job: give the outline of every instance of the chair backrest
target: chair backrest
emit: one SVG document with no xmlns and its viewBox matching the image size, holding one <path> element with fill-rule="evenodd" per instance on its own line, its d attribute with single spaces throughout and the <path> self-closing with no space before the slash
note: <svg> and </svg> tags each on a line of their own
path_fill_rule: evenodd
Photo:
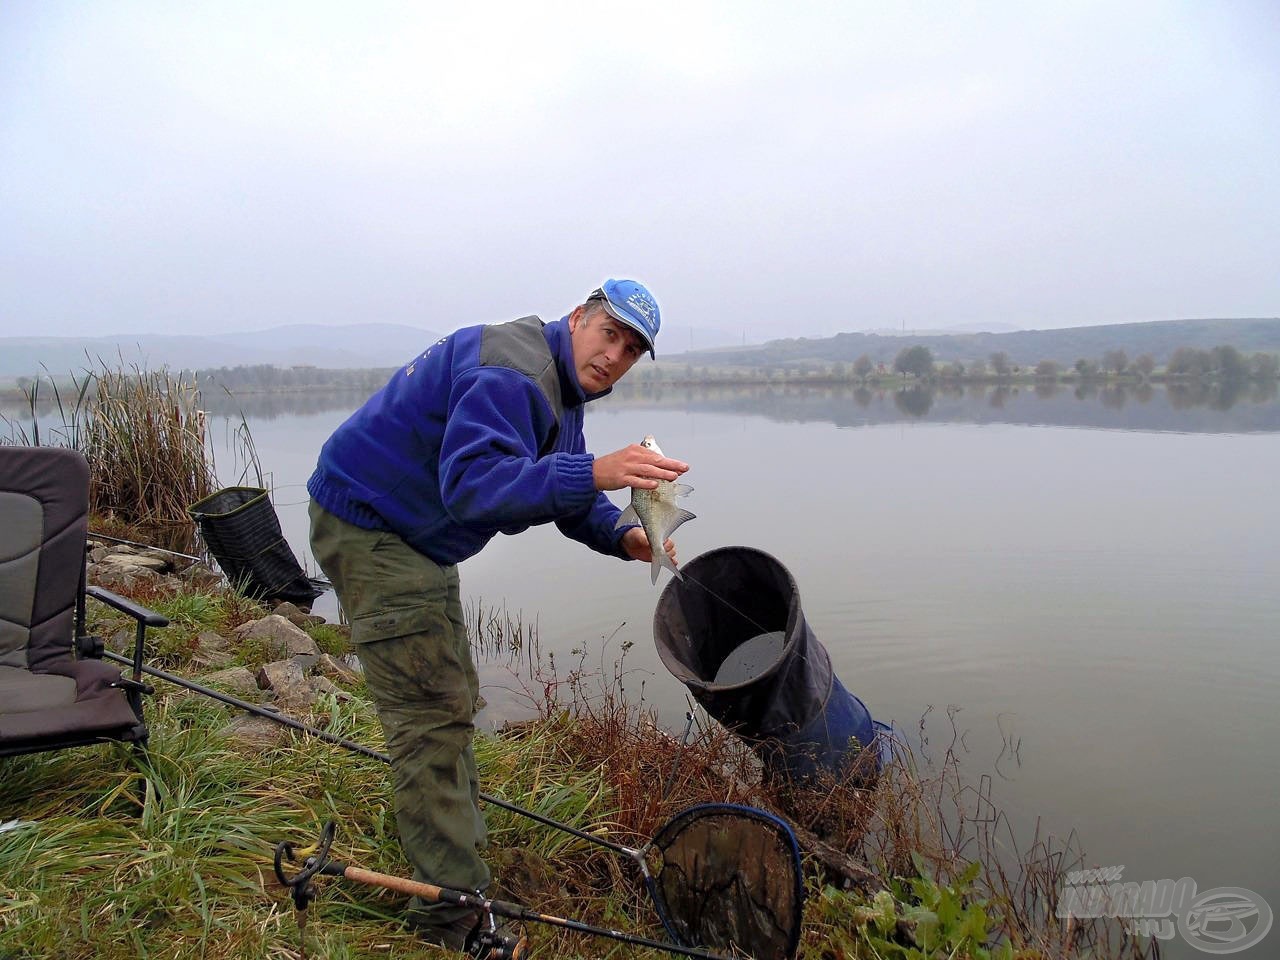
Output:
<svg viewBox="0 0 1280 960">
<path fill-rule="evenodd" d="M 0 446 L 0 665 L 41 671 L 56 661 L 71 659 L 77 605 L 84 582 L 90 472 L 83 456 L 76 451 L 55 447 Z"/>
</svg>

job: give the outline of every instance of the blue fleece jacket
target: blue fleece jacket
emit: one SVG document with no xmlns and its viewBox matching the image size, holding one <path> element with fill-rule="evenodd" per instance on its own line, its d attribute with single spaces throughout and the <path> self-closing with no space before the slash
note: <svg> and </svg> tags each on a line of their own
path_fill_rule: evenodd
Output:
<svg viewBox="0 0 1280 960">
<path fill-rule="evenodd" d="M 555 521 L 564 534 L 601 552 L 623 557 L 618 544 L 624 531 L 613 528 L 621 511 L 593 486 L 593 456 L 586 452 L 582 428 L 584 403 L 608 393 L 585 394 L 575 374 L 567 317 L 541 327 L 558 371 L 563 412 L 558 428 L 550 403 L 531 376 L 506 366 L 480 364 L 481 326 L 466 327 L 442 339 L 403 368 L 335 431 L 323 447 L 307 490 L 320 506 L 357 527 L 390 530 L 437 563 L 454 564 L 477 554 L 496 533 L 517 533 L 532 525 Z"/>
</svg>

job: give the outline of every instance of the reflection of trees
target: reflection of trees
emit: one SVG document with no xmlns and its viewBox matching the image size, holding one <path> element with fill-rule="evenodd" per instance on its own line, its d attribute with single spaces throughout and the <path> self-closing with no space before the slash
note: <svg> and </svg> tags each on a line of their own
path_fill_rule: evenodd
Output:
<svg viewBox="0 0 1280 960">
<path fill-rule="evenodd" d="M 588 408 L 588 416 L 608 409 L 657 407 L 763 416 L 781 422 L 827 421 L 842 426 L 865 426 L 913 420 L 960 423 L 1029 423 L 1091 427 L 1202 432 L 1259 431 L 1280 432 L 1280 405 L 1275 384 L 1247 384 L 1228 392 L 1212 392 L 1199 383 L 1125 385 L 1126 395 L 1143 403 L 1125 403 L 1121 414 L 1113 396 L 1104 404 L 1096 401 L 1101 384 L 1077 385 L 1081 390 L 1014 389 L 1011 385 L 966 384 L 963 391 L 948 387 L 931 390 L 921 383 L 902 391 L 877 388 L 876 384 L 812 385 L 789 383 L 674 384 L 668 381 L 628 384 L 624 381 L 612 396 Z M 355 409 L 367 398 L 363 393 L 322 396 L 314 394 L 261 394 L 223 400 L 223 413 L 236 418 L 242 410 L 251 419 Z"/>
<path fill-rule="evenodd" d="M 1042 399 L 1047 399 L 1056 395 L 1059 390 L 1059 385 L 1053 381 L 1040 381 L 1035 384 L 1034 390 L 1037 396 Z"/>
<path fill-rule="evenodd" d="M 1197 380 L 1187 382 L 1171 383 L 1166 386 L 1166 392 L 1172 407 L 1176 410 L 1186 410 L 1196 406 L 1204 405 L 1208 398 L 1208 386 L 1202 381 Z"/>
<path fill-rule="evenodd" d="M 238 417 L 242 414 L 248 418 L 270 420 L 281 416 L 317 414 L 334 410 L 355 410 L 370 396 L 371 391 L 337 391 L 330 393 L 309 392 L 287 393 L 258 393 L 242 395 L 229 395 L 222 391 L 208 391 L 202 394 L 201 403 L 204 410 L 211 415 Z"/>
<path fill-rule="evenodd" d="M 1081 381 L 1076 387 L 1074 391 L 1075 397 L 1079 400 L 1088 400 L 1096 395 L 1098 388 L 1096 382 L 1087 379 Z"/>
<path fill-rule="evenodd" d="M 1240 381 L 1206 381 L 1197 380 L 1168 384 L 1166 389 L 1172 407 L 1176 410 L 1186 410 L 1201 406 L 1220 411 L 1229 411 L 1240 401 L 1242 394 L 1250 387 L 1247 383 Z M 1272 384 L 1272 397 L 1275 388 Z"/>
<path fill-rule="evenodd" d="M 901 411 L 913 417 L 921 417 L 928 413 L 933 403 L 933 389 L 923 386 L 914 386 L 902 390 L 896 391 L 894 395 L 894 405 Z"/>
<path fill-rule="evenodd" d="M 1209 405 L 1212 409 L 1225 411 L 1231 409 L 1237 402 L 1246 388 L 1245 382 L 1239 379 L 1219 381 L 1211 386 Z"/>
<path fill-rule="evenodd" d="M 1277 399 L 1280 383 L 1273 379 L 1264 381 L 1256 381 L 1252 384 L 1250 392 L 1250 401 L 1254 403 L 1263 403 Z"/>
<path fill-rule="evenodd" d="M 1259 352 L 1255 352 L 1250 359 L 1251 370 L 1252 376 L 1260 380 L 1268 380 L 1273 381 L 1273 389 L 1275 385 L 1274 382 L 1280 374 L 1280 358 L 1273 354 Z"/>
<path fill-rule="evenodd" d="M 1100 390 L 1100 400 L 1105 408 L 1118 410 L 1123 408 L 1127 399 L 1127 392 L 1123 384 L 1109 384 Z"/>
</svg>

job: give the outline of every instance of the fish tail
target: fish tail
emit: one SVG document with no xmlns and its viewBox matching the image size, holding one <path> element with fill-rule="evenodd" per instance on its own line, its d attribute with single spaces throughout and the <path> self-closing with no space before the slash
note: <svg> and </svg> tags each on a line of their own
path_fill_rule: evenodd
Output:
<svg viewBox="0 0 1280 960">
<path fill-rule="evenodd" d="M 664 567 L 671 571 L 671 572 L 676 579 L 683 579 L 681 572 L 667 554 L 666 551 L 659 548 L 658 550 L 653 551 L 651 566 L 651 583 L 656 584 L 659 574 L 660 569 Z"/>
</svg>

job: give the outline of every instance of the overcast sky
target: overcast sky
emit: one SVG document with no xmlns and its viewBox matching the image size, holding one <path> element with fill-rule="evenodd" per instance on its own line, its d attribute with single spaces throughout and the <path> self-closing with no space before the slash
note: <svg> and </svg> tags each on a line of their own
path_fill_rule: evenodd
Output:
<svg viewBox="0 0 1280 960">
<path fill-rule="evenodd" d="M 649 283 L 663 309 L 669 350 L 688 347 L 692 329 L 719 328 L 754 339 L 880 328 L 1047 327 L 1177 318 L 1280 316 L 1280 2 L 910 3 L 886 2 L 564 3 L 74 2 L 0 0 L 0 336 L 244 330 L 289 323 L 395 322 L 442 330 L 530 313 L 558 317 L 607 276 L 632 276 Z"/>
</svg>

